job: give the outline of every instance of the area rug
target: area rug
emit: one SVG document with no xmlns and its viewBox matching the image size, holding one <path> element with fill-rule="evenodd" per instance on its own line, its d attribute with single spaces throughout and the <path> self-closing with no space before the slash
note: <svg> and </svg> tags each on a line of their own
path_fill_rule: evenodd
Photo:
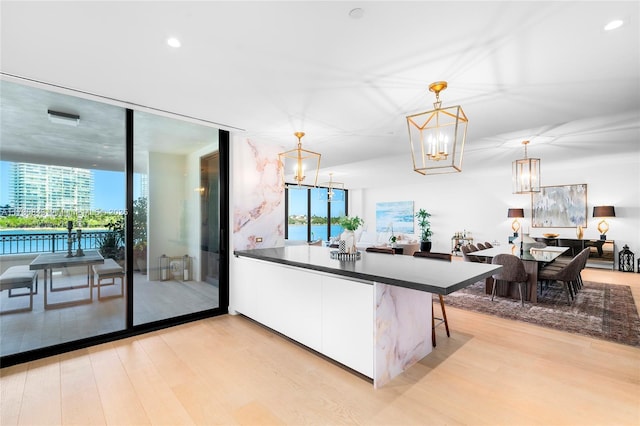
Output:
<svg viewBox="0 0 640 426">
<path fill-rule="evenodd" d="M 503 318 L 526 322 L 562 331 L 585 335 L 633 346 L 640 347 L 640 318 L 629 286 L 590 282 L 585 282 L 571 306 L 567 305 L 566 295 L 561 285 L 552 285 L 540 296 L 536 305 L 525 301 L 525 307 L 521 306 L 520 300 L 496 296 L 492 303 L 491 295 L 485 294 L 485 284 L 483 280 L 466 288 L 445 296 L 445 305 L 497 316 Z"/>
</svg>

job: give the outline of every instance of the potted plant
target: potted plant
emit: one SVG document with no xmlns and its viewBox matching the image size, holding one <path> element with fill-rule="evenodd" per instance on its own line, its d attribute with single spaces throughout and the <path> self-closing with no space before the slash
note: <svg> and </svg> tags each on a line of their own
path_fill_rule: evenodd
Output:
<svg viewBox="0 0 640 426">
<path fill-rule="evenodd" d="M 432 232 L 430 228 L 430 223 L 429 219 L 432 215 L 425 210 L 421 209 L 414 215 L 418 220 L 418 225 L 421 231 L 420 236 L 421 241 L 420 248 L 421 251 L 430 252 L 432 244 L 431 239 Z"/>
<path fill-rule="evenodd" d="M 122 266 L 124 263 L 124 218 L 119 218 L 118 220 L 111 222 L 106 225 L 109 231 L 101 237 L 98 242 L 98 249 L 100 253 L 105 259 L 112 258 Z"/>
<path fill-rule="evenodd" d="M 340 240 L 345 242 L 345 253 L 355 253 L 357 250 L 356 246 L 355 231 L 365 222 L 357 216 L 353 217 L 344 216 L 339 219 L 339 223 L 344 230 L 340 237 Z"/>
</svg>

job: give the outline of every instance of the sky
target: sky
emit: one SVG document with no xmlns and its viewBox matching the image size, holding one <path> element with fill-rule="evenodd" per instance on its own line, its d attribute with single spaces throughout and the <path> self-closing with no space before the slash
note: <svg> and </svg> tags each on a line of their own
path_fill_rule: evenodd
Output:
<svg viewBox="0 0 640 426">
<path fill-rule="evenodd" d="M 125 176 L 124 172 L 113 172 L 111 171 L 93 170 L 94 180 L 94 197 L 92 207 L 93 209 L 112 210 L 124 210 L 125 206 L 124 193 L 125 195 Z M 3 206 L 9 204 L 9 180 L 10 162 L 0 161 L 0 205 Z M 135 175 L 134 180 L 134 188 L 139 188 L 139 183 L 137 186 L 135 181 L 139 181 L 139 175 Z"/>
<path fill-rule="evenodd" d="M 307 188 L 298 189 L 293 187 L 289 189 L 289 215 L 307 215 Z M 312 189 L 311 194 L 312 199 L 311 208 L 312 216 L 326 217 L 327 213 L 327 203 L 325 202 L 327 194 L 326 188 L 320 188 L 316 189 Z M 344 197 L 340 201 L 336 200 L 332 206 L 332 217 L 334 217 L 338 214 L 344 213 Z M 334 211 L 339 208 L 338 212 Z"/>
</svg>

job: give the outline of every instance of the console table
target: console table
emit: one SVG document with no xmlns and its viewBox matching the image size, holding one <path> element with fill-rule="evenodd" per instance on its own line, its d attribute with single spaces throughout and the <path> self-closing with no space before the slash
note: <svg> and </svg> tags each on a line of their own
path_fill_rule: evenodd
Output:
<svg viewBox="0 0 640 426">
<path fill-rule="evenodd" d="M 451 240 L 451 253 L 456 256 L 461 255 L 461 247 L 465 245 L 472 244 L 474 240 L 473 237 L 459 236 L 454 236 Z"/>
<path fill-rule="evenodd" d="M 590 253 L 586 266 L 598 268 L 614 269 L 615 265 L 615 240 L 587 239 L 555 238 L 538 237 L 534 237 L 536 241 L 544 242 L 548 246 L 555 246 L 570 247 L 564 255 L 573 257 L 586 248 L 590 248 Z"/>
</svg>

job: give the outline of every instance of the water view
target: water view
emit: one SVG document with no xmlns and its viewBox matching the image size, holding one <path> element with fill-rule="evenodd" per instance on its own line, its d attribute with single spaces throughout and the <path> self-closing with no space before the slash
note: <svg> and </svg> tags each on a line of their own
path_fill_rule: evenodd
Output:
<svg viewBox="0 0 640 426">
<path fill-rule="evenodd" d="M 307 240 L 307 225 L 295 225 L 289 224 L 288 229 L 288 240 Z M 330 239 L 326 236 L 327 228 L 326 223 L 321 225 L 311 225 L 311 241 L 321 239 L 326 241 Z M 343 232 L 343 228 L 339 225 L 331 225 L 331 237 L 337 237 Z"/>
<path fill-rule="evenodd" d="M 0 254 L 14 254 L 29 253 L 52 252 L 65 252 L 68 248 L 67 242 L 68 234 L 68 230 L 58 230 L 50 229 L 46 230 L 38 229 L 6 229 L 0 231 Z M 94 229 L 90 231 L 83 231 L 81 239 L 81 245 L 83 250 L 90 249 L 98 249 L 100 238 L 108 230 L 100 229 Z M 72 232 L 74 239 L 73 249 L 77 249 L 77 243 L 75 239 L 77 235 L 77 230 Z"/>
</svg>

